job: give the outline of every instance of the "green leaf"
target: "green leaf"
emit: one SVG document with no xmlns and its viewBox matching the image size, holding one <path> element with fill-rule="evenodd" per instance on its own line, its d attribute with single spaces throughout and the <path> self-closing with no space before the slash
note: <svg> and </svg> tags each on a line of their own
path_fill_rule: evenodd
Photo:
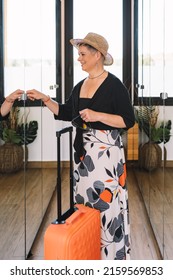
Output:
<svg viewBox="0 0 173 280">
<path fill-rule="evenodd" d="M 171 132 L 170 134 L 172 124 L 170 119 L 166 123 L 162 122 L 161 123 L 160 125 L 156 127 L 156 123 L 158 112 L 157 110 L 155 113 L 156 107 L 157 106 L 141 106 L 137 109 L 136 107 L 135 110 L 135 114 L 136 120 L 139 126 L 139 128 L 142 132 L 142 129 L 147 136 L 148 136 L 149 140 L 155 143 L 166 143 L 170 140 Z"/>
<path fill-rule="evenodd" d="M 38 123 L 37 121 L 30 121 L 29 123 L 25 122 L 22 121 L 24 117 L 23 115 L 20 121 L 19 118 L 19 114 L 20 110 L 19 108 L 14 106 L 10 111 L 10 113 L 4 118 L 0 122 L 0 137 L 3 141 L 8 142 L 15 143 L 19 145 L 27 145 L 33 142 L 36 138 L 37 137 Z"/>
<path fill-rule="evenodd" d="M 21 136 L 17 134 L 16 131 L 12 130 L 13 129 L 4 128 L 2 135 L 3 137 L 2 136 L 3 141 L 12 143 L 19 144 L 21 140 L 20 137 Z"/>
<path fill-rule="evenodd" d="M 36 138 L 37 137 L 38 123 L 37 121 L 31 121 L 28 123 L 24 124 L 22 123 L 19 127 L 18 125 L 18 129 L 17 131 L 19 135 L 20 133 L 21 140 L 20 144 L 23 145 L 27 145 L 33 142 Z"/>
</svg>

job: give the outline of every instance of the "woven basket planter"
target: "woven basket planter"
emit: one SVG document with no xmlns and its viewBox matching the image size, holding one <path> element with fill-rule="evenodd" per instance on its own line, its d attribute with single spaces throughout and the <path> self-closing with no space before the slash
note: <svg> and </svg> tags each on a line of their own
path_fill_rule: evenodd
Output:
<svg viewBox="0 0 173 280">
<path fill-rule="evenodd" d="M 140 167 L 141 167 L 148 171 L 150 171 L 154 170 L 159 167 L 161 167 L 162 163 L 162 150 L 160 146 L 158 144 L 150 142 L 148 142 L 143 145 L 140 145 L 139 150 L 139 157 L 140 163 L 139 161 Z"/>
<path fill-rule="evenodd" d="M 24 157 L 24 152 L 23 147 L 12 143 L 6 143 L 1 146 L 0 147 L 0 173 L 9 173 L 14 172 L 19 170 L 23 167 L 24 161 L 23 163 Z"/>
</svg>

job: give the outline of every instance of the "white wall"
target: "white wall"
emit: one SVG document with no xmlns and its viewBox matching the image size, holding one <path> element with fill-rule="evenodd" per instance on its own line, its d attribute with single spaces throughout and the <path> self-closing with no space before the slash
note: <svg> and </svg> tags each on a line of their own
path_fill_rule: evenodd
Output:
<svg viewBox="0 0 173 280">
<path fill-rule="evenodd" d="M 28 145 L 29 154 L 28 161 L 56 161 L 57 159 L 57 146 L 56 131 L 66 126 L 72 125 L 70 124 L 72 123 L 55 120 L 53 114 L 49 111 L 47 107 L 30 107 L 30 112 L 28 117 L 28 121 L 33 120 L 37 120 L 39 128 L 38 129 L 38 133 L 37 137 L 34 142 Z M 69 159 L 68 155 L 68 151 L 67 144 L 68 146 L 68 141 L 66 141 L 66 138 L 62 138 L 62 149 L 63 151 L 62 160 L 67 160 Z"/>
<path fill-rule="evenodd" d="M 57 152 L 56 131 L 66 126 L 72 125 L 70 122 L 66 122 L 55 120 L 53 114 L 45 107 L 39 108 L 41 107 L 31 107 L 29 116 L 27 120 L 37 120 L 39 124 L 38 135 L 36 139 L 32 144 L 28 145 L 29 153 L 29 161 L 56 161 L 57 157 Z M 158 121 L 162 121 L 164 118 L 165 115 L 165 120 L 171 119 L 173 125 L 172 106 L 168 106 L 164 107 L 160 107 L 160 111 Z M 62 137 L 62 149 L 63 153 L 62 156 L 62 160 L 69 160 L 68 147 L 68 137 Z M 173 160 L 173 138 L 172 135 L 170 141 L 165 145 L 167 150 L 167 160 Z M 172 129 L 171 134 L 173 134 L 173 127 Z"/>
</svg>

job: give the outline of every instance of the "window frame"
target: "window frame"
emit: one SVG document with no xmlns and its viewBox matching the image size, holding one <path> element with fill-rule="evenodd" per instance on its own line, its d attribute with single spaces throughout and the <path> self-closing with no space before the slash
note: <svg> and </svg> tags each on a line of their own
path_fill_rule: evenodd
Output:
<svg viewBox="0 0 173 280">
<path fill-rule="evenodd" d="M 132 70 L 131 72 L 132 67 L 131 54 L 131 13 L 128 12 L 131 11 L 131 0 L 123 0 L 123 82 L 128 89 L 129 89 L 130 95 L 132 94 L 131 90 L 132 86 L 131 88 L 132 80 L 131 82 L 132 74 Z"/>
<path fill-rule="evenodd" d="M 163 99 L 159 97 L 152 97 L 154 96 L 148 97 L 140 97 L 138 96 L 138 92 L 139 86 L 141 91 L 144 86 L 145 85 L 139 85 L 138 78 L 138 0 L 134 0 L 134 27 L 135 25 L 134 34 L 134 79 L 133 83 L 135 87 L 134 100 L 134 105 L 136 106 L 140 105 L 144 105 L 148 106 L 152 104 L 152 105 L 165 106 L 172 106 L 173 104 L 173 99 L 172 97 L 168 97 L 168 99 Z"/>
<path fill-rule="evenodd" d="M 71 91 L 73 87 L 73 75 L 74 71 L 73 66 L 73 48 L 70 43 L 69 41 L 72 37 L 73 39 L 73 1 L 64 1 L 65 3 L 65 87 L 64 85 L 65 94 L 64 99 L 67 100 L 71 93 Z"/>
<path fill-rule="evenodd" d="M 55 98 L 58 102 L 62 102 L 62 87 L 61 74 L 62 76 L 61 69 L 61 35 L 60 37 L 61 31 L 61 0 L 56 0 L 55 4 L 56 4 L 55 10 L 56 12 L 56 17 L 55 15 L 56 21 L 56 83 L 58 86 L 56 89 L 56 98 Z"/>
<path fill-rule="evenodd" d="M 4 97 L 4 70 L 3 72 L 4 64 L 4 56 L 3 47 L 4 43 L 3 38 L 4 37 L 3 30 L 3 0 L 0 0 L 0 101 L 2 104 Z"/>
</svg>

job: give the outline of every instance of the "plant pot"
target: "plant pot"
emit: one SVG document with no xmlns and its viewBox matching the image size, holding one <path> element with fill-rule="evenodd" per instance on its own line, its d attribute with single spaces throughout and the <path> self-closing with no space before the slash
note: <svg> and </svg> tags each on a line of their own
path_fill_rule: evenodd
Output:
<svg viewBox="0 0 173 280">
<path fill-rule="evenodd" d="M 23 166 L 24 152 L 23 147 L 16 144 L 10 143 L 6 143 L 1 146 L 0 147 L 0 173 L 9 173 L 14 172 L 20 170 Z"/>
<path fill-rule="evenodd" d="M 140 162 L 139 163 L 140 167 L 141 167 L 148 171 L 152 171 L 159 167 L 161 167 L 162 163 L 162 151 L 161 147 L 157 144 L 152 142 L 148 142 L 143 145 L 140 145 L 139 150 L 139 158 Z"/>
</svg>

